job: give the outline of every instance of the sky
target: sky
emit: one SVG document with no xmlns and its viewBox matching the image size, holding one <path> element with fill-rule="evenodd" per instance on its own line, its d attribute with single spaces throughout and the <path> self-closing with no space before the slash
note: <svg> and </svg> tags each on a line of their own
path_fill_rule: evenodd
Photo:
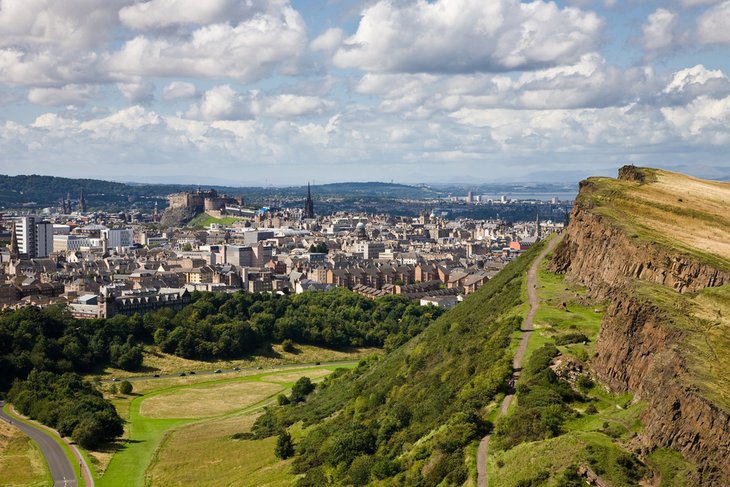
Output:
<svg viewBox="0 0 730 487">
<path fill-rule="evenodd" d="M 576 180 L 591 174 L 615 175 L 617 167 L 628 163 L 673 169 L 709 178 L 730 177 L 730 0 L 562 0 L 558 2 L 501 0 L 0 0 L 0 174 L 38 174 L 119 181 L 243 185 L 277 185 L 347 181 L 391 181 L 404 183 L 542 181 Z"/>
</svg>

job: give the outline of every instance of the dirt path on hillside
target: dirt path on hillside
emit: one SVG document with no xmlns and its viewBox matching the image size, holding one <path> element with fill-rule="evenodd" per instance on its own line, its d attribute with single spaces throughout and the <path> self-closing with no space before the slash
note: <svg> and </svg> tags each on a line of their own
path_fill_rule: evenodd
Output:
<svg viewBox="0 0 730 487">
<path fill-rule="evenodd" d="M 514 388 L 520 375 L 523 358 L 527 350 L 530 336 L 533 329 L 533 322 L 539 307 L 539 300 L 537 290 L 537 274 L 541 263 L 547 254 L 554 249 L 562 237 L 558 236 L 552 239 L 535 259 L 528 270 L 527 279 L 527 289 L 528 301 L 530 308 L 526 318 L 523 323 L 521 340 L 513 360 L 513 374 L 510 382 L 512 385 L 509 392 L 504 398 L 500 408 L 499 416 L 505 416 L 514 398 L 515 389 Z M 487 460 L 488 445 L 491 434 L 487 434 L 480 442 L 477 453 L 477 487 L 488 487 L 487 470 L 486 466 Z"/>
</svg>

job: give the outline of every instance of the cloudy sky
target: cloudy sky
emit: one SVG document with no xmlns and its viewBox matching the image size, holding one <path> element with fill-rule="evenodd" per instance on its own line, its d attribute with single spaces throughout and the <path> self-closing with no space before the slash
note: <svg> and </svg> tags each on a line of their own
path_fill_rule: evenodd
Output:
<svg viewBox="0 0 730 487">
<path fill-rule="evenodd" d="M 477 181 L 574 178 L 591 173 L 611 173 L 624 163 L 670 167 L 703 176 L 730 176 L 730 0 L 562 0 L 558 2 L 503 0 L 0 0 L 0 173 L 102 178 L 121 181 L 247 184 L 288 184 L 306 181 L 384 180 L 400 182 Z"/>
</svg>

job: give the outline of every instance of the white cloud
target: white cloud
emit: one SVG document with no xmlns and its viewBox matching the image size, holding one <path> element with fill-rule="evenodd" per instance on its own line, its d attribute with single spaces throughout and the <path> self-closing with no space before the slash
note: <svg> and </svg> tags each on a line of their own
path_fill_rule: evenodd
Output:
<svg viewBox="0 0 730 487">
<path fill-rule="evenodd" d="M 649 15 L 647 22 L 642 27 L 642 45 L 647 57 L 652 58 L 663 52 L 665 52 L 673 46 L 675 39 L 675 30 L 678 24 L 678 15 L 662 8 L 660 8 Z"/>
<path fill-rule="evenodd" d="M 213 88 L 205 92 L 199 102 L 191 106 L 185 115 L 189 118 L 210 121 L 217 120 L 238 120 L 252 117 L 252 109 L 250 100 L 246 99 L 238 93 L 229 85 L 221 85 Z"/>
<path fill-rule="evenodd" d="M 715 6 L 710 8 L 697 19 L 697 36 L 700 41 L 705 44 L 725 44 L 730 43 L 730 29 L 727 27 L 730 26 L 730 1 L 725 1 Z"/>
<path fill-rule="evenodd" d="M 265 106 L 262 110 L 263 114 L 271 117 L 282 118 L 297 117 L 306 115 L 319 114 L 323 113 L 331 104 L 326 102 L 319 97 L 309 96 L 303 96 L 291 94 L 284 94 L 272 97 L 264 101 Z"/>
<path fill-rule="evenodd" d="M 28 100 L 32 103 L 47 106 L 60 106 L 84 104 L 96 96 L 97 96 L 97 88 L 87 85 L 72 85 L 66 85 L 60 88 L 33 88 L 28 93 Z"/>
<path fill-rule="evenodd" d="M 173 81 L 163 89 L 162 98 L 166 101 L 170 101 L 180 99 L 189 99 L 197 96 L 197 88 L 193 83 L 178 81 Z"/>
<path fill-rule="evenodd" d="M 583 54 L 594 50 L 598 45 L 602 22 L 597 15 L 574 8 L 559 8 L 555 3 L 538 0 L 531 3 L 523 3 L 517 0 L 498 0 L 487 2 L 480 0 L 438 0 L 432 3 L 420 2 L 397 3 L 381 1 L 365 9 L 357 31 L 334 55 L 334 63 L 341 67 L 354 67 L 369 71 L 384 72 L 426 72 L 457 73 L 526 70 L 575 62 Z"/>
<path fill-rule="evenodd" d="M 111 72 L 131 76 L 230 78 L 245 82 L 255 81 L 277 71 L 291 73 L 295 71 L 297 62 L 306 45 L 306 27 L 298 13 L 290 7 L 285 7 L 279 16 L 260 15 L 234 26 L 226 24 L 214 24 L 201 27 L 195 30 L 185 39 L 139 36 L 126 42 L 122 48 L 111 56 L 108 65 Z"/>
<path fill-rule="evenodd" d="M 30 46 L 60 47 L 67 50 L 90 49 L 109 39 L 117 22 L 117 11 L 125 0 L 65 0 L 61 2 L 53 0 L 3 0 L 0 10 L 0 47 L 23 45 Z"/>
<path fill-rule="evenodd" d="M 332 51 L 340 46 L 344 37 L 344 33 L 342 29 L 338 28 L 330 28 L 315 38 L 310 44 L 310 48 L 315 51 L 319 50 L 324 51 Z"/>
<path fill-rule="evenodd" d="M 236 0 L 151 0 L 124 7 L 119 12 L 119 17 L 123 24 L 134 29 L 141 30 L 158 29 L 185 24 L 204 25 L 218 23 L 235 23 L 262 14 L 276 11 L 289 4 L 287 0 L 250 0 L 246 1 Z"/>
<path fill-rule="evenodd" d="M 141 77 L 135 77 L 125 82 L 117 83 L 117 86 L 120 91 L 127 100 L 132 103 L 138 103 L 149 102 L 154 99 L 154 84 L 150 81 Z"/>
</svg>

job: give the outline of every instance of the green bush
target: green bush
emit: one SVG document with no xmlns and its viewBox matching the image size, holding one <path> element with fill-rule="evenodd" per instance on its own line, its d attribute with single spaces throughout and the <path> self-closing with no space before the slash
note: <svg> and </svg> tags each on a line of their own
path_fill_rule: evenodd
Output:
<svg viewBox="0 0 730 487">
<path fill-rule="evenodd" d="M 277 441 L 274 452 L 277 458 L 284 459 L 291 457 L 294 453 L 294 445 L 291 436 L 288 431 L 284 430 L 278 435 Z"/>
<path fill-rule="evenodd" d="M 119 392 L 123 394 L 127 395 L 131 394 L 133 388 L 132 384 L 129 381 L 125 380 L 119 384 Z"/>
</svg>

